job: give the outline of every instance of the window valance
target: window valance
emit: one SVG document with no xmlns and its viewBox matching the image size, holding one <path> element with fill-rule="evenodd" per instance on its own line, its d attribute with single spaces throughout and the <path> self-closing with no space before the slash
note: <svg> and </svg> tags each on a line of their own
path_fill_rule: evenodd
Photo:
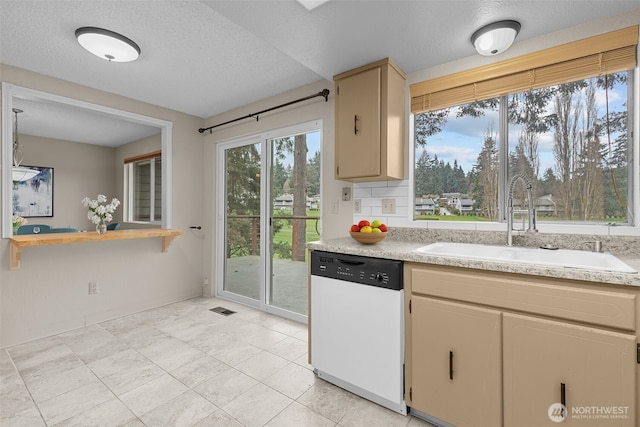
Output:
<svg viewBox="0 0 640 427">
<path fill-rule="evenodd" d="M 162 154 L 161 150 L 160 150 L 152 152 L 132 157 L 126 158 L 124 160 L 124 164 L 134 163 L 140 161 L 147 160 L 155 158 L 159 158 L 163 155 Z"/>
<path fill-rule="evenodd" d="M 411 111 L 415 114 L 505 95 L 602 75 L 633 69 L 636 65 L 636 52 L 638 41 L 639 25 L 626 28 L 540 51 L 492 64 L 410 85 L 411 101 Z"/>
</svg>

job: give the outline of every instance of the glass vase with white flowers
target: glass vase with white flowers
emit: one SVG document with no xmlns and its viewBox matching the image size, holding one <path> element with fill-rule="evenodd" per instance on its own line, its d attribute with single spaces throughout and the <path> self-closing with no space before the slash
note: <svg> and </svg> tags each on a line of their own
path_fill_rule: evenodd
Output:
<svg viewBox="0 0 640 427">
<path fill-rule="evenodd" d="M 22 217 L 18 215 L 13 215 L 12 217 L 12 221 L 13 235 L 17 234 L 17 231 L 19 227 L 28 223 L 27 219 Z"/>
<path fill-rule="evenodd" d="M 106 232 L 106 227 L 107 223 L 113 220 L 113 214 L 120 203 L 119 199 L 113 198 L 110 203 L 106 204 L 107 198 L 105 195 L 99 194 L 97 199 L 90 199 L 89 197 L 85 197 L 82 201 L 83 205 L 88 208 L 88 217 L 96 226 L 96 231 L 98 234 L 102 234 Z"/>
</svg>

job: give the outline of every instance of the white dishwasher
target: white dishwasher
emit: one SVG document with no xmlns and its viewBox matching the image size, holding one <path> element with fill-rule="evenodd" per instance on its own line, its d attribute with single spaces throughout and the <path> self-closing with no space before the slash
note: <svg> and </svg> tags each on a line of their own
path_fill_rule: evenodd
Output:
<svg viewBox="0 0 640 427">
<path fill-rule="evenodd" d="M 402 261 L 366 257 L 317 251 L 312 251 L 311 256 L 311 301 L 310 316 L 311 364 L 319 377 L 336 385 L 402 414 L 408 413 L 404 398 L 404 298 Z"/>
</svg>

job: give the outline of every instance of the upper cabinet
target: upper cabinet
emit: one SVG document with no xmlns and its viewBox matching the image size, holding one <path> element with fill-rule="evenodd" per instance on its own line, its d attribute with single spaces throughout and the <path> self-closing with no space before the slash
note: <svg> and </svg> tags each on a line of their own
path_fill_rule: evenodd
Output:
<svg viewBox="0 0 640 427">
<path fill-rule="evenodd" d="M 404 162 L 405 148 L 404 144 L 405 126 L 405 84 L 406 76 L 392 60 L 388 58 L 334 76 L 335 85 L 336 139 L 335 144 L 336 164 L 335 179 L 357 182 L 393 180 L 404 179 Z"/>
</svg>

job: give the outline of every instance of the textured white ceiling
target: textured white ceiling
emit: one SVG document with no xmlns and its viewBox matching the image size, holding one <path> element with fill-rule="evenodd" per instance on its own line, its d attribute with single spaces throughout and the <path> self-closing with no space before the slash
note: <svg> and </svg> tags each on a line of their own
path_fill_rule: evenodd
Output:
<svg viewBox="0 0 640 427">
<path fill-rule="evenodd" d="M 331 81 L 333 75 L 387 56 L 391 57 L 408 73 L 474 55 L 469 37 L 477 28 L 499 19 L 514 19 L 522 22 L 522 30 L 515 43 L 565 28 L 640 8 L 638 1 L 594 0 L 422 0 L 332 0 L 309 10 L 296 0 L 0 0 L 0 62 L 205 118 L 251 103 L 324 78 Z M 136 41 L 143 51 L 139 60 L 131 63 L 109 63 L 83 50 L 74 37 L 75 29 L 82 26 L 103 27 L 120 33 Z"/>
<path fill-rule="evenodd" d="M 269 0 L 235 1 L 202 0 L 202 2 L 319 75 L 328 79 L 339 73 L 385 57 L 392 57 L 406 74 L 477 54 L 469 39 L 475 30 L 495 21 L 512 19 L 520 22 L 523 26 L 515 43 L 594 20 L 640 8 L 639 1 L 593 0 L 391 0 L 382 1 L 334 0 L 308 11 L 293 1 Z"/>
<path fill-rule="evenodd" d="M 208 7 L 196 1 L 77 1 L 0 0 L 0 58 L 1 62 L 201 117 L 207 117 L 254 101 L 257 96 L 264 98 L 318 80 L 318 76 L 302 65 Z M 92 55 L 80 47 L 74 35 L 75 30 L 82 26 L 93 26 L 109 29 L 129 37 L 140 46 L 142 53 L 137 61 L 129 63 L 110 63 Z"/>
</svg>

